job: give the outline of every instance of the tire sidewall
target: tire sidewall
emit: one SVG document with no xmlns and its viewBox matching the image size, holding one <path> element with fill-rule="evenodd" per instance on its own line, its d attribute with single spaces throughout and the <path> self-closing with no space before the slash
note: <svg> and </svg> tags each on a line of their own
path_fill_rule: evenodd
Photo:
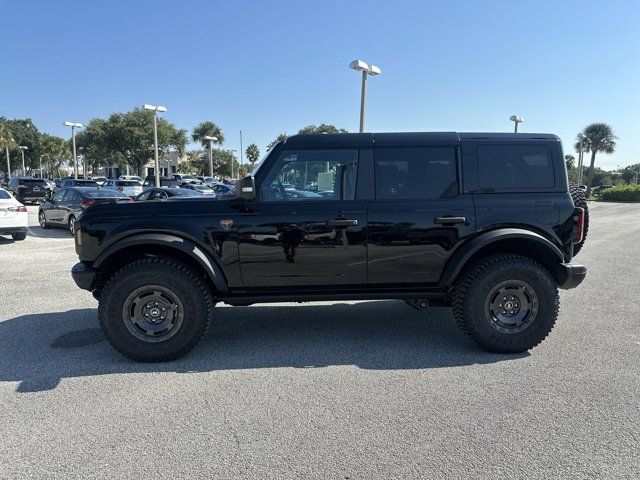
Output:
<svg viewBox="0 0 640 480">
<path fill-rule="evenodd" d="M 207 296 L 202 294 L 202 289 L 195 277 L 178 268 L 157 264 L 142 263 L 121 271 L 111 279 L 100 298 L 100 318 L 105 335 L 116 348 L 128 357 L 149 361 L 158 361 L 176 358 L 190 350 L 201 337 L 207 325 L 208 305 Z M 160 342 L 146 342 L 137 338 L 127 329 L 123 313 L 123 306 L 129 294 L 138 288 L 149 285 L 158 285 L 170 290 L 178 297 L 184 308 L 184 319 L 179 329 L 172 337 Z"/>
<path fill-rule="evenodd" d="M 557 313 L 558 304 L 557 289 L 549 275 L 544 269 L 534 264 L 526 264 L 522 262 L 512 262 L 506 263 L 498 262 L 485 270 L 468 289 L 465 304 L 465 311 L 466 325 L 472 336 L 488 349 L 510 352 L 519 352 L 527 350 L 544 339 L 553 327 Z M 485 303 L 490 292 L 497 284 L 510 280 L 519 280 L 528 284 L 534 291 L 538 298 L 538 308 L 536 316 L 525 330 L 515 333 L 508 333 L 499 331 L 492 326 L 492 319 L 485 313 Z"/>
</svg>

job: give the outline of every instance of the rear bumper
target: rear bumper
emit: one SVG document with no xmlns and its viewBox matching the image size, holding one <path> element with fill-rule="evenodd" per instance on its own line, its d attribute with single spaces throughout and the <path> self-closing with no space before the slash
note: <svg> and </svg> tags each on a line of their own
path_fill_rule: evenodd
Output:
<svg viewBox="0 0 640 480">
<path fill-rule="evenodd" d="M 565 263 L 560 264 L 559 278 L 558 287 L 562 289 L 571 289 L 577 287 L 585 278 L 587 270 L 585 266 Z"/>
<path fill-rule="evenodd" d="M 74 281 L 79 288 L 90 291 L 94 289 L 96 281 L 97 271 L 89 266 L 81 262 L 79 262 L 73 266 L 71 273 Z"/>
<path fill-rule="evenodd" d="M 0 234 L 20 233 L 24 233 L 28 232 L 28 227 L 19 226 L 9 227 L 4 227 L 0 225 Z"/>
</svg>

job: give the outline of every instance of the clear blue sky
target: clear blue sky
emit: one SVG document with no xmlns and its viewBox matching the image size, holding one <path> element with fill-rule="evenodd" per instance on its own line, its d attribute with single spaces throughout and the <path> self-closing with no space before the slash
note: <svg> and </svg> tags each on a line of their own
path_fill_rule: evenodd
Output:
<svg viewBox="0 0 640 480">
<path fill-rule="evenodd" d="M 511 131 L 510 115 L 518 114 L 525 118 L 521 131 L 557 133 L 562 138 L 566 152 L 571 149 L 577 132 L 590 121 L 609 122 L 619 137 L 617 153 L 600 157 L 599 164 L 607 169 L 640 161 L 640 1 L 615 1 L 383 1 L 225 1 L 33 1 L 1 0 L 2 22 L 0 28 L 0 116 L 31 117 L 42 131 L 68 137 L 63 120 L 84 121 L 149 103 L 166 105 L 166 119 L 187 130 L 202 120 L 215 120 L 226 134 L 225 148 L 239 148 L 239 129 L 243 130 L 244 144 L 257 143 L 261 149 L 280 132 L 292 133 L 307 124 L 327 122 L 356 132 L 358 127 L 360 77 L 347 66 L 356 57 L 380 66 L 383 74 L 368 81 L 367 131 Z"/>
</svg>

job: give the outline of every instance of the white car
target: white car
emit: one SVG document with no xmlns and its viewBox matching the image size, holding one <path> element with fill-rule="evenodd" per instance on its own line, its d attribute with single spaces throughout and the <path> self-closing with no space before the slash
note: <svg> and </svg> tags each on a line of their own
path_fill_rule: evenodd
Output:
<svg viewBox="0 0 640 480">
<path fill-rule="evenodd" d="M 122 180 L 135 181 L 140 183 L 141 186 L 143 183 L 143 179 L 139 176 L 131 175 L 122 175 L 117 179 Z"/>
<path fill-rule="evenodd" d="M 143 186 L 135 180 L 115 180 L 111 179 L 104 183 L 102 187 L 106 189 L 110 189 L 119 191 L 130 197 L 134 197 L 140 194 L 143 190 Z"/>
<path fill-rule="evenodd" d="M 0 234 L 10 234 L 14 240 L 25 240 L 28 229 L 28 217 L 27 208 L 15 199 L 11 193 L 3 189 L 0 189 Z"/>
</svg>

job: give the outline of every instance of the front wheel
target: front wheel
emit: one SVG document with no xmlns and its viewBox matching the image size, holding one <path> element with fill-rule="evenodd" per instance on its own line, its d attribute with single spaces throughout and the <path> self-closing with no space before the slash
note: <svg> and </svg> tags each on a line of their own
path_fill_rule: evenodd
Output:
<svg viewBox="0 0 640 480">
<path fill-rule="evenodd" d="M 527 351 L 542 342 L 554 327 L 559 307 L 559 297 L 555 281 L 545 268 L 530 258 L 514 255 L 491 255 L 475 262 L 464 271 L 453 290 L 453 311 L 457 324 L 481 346 L 490 351 L 502 353 L 517 353 Z"/>
<path fill-rule="evenodd" d="M 99 320 L 105 336 L 120 353 L 133 360 L 147 362 L 169 361 L 178 358 L 190 351 L 204 335 L 213 311 L 213 298 L 209 287 L 198 272 L 180 261 L 159 257 L 149 257 L 134 262 L 124 267 L 111 277 L 99 296 Z"/>
<path fill-rule="evenodd" d="M 47 221 L 46 218 L 45 212 L 42 210 L 40 210 L 38 216 L 39 224 L 41 228 L 46 229 L 50 228 L 50 226 Z"/>
</svg>

